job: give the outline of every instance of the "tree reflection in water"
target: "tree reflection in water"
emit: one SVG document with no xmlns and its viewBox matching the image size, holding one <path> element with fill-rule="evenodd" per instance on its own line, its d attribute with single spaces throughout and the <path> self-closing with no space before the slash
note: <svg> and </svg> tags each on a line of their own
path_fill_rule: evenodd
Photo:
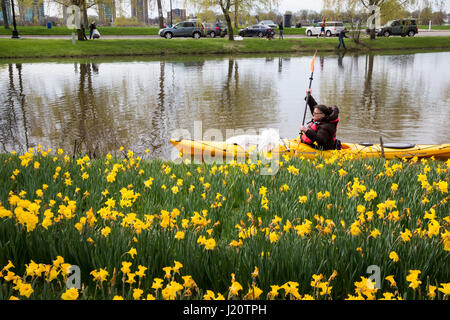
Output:
<svg viewBox="0 0 450 320">
<path fill-rule="evenodd" d="M 117 151 L 121 146 L 142 153 L 149 148 L 153 157 L 169 158 L 170 148 L 169 138 L 174 130 L 184 128 L 192 133 L 194 121 L 201 121 L 203 130 L 214 128 L 221 130 L 225 139 L 227 129 L 244 130 L 272 127 L 280 129 L 281 136 L 294 137 L 298 134 L 298 120 L 304 107 L 304 93 L 311 57 L 261 57 L 263 58 L 232 57 L 217 59 L 192 58 L 181 60 L 111 62 L 107 61 L 7 64 L 0 65 L 0 152 L 16 150 L 21 152 L 40 143 L 43 147 L 62 148 L 70 154 L 86 153 L 92 156 Z M 449 53 L 440 53 L 397 55 L 347 55 L 322 55 L 318 57 L 320 66 L 314 74 L 313 95 L 319 103 L 338 105 L 341 111 L 338 135 L 342 141 L 363 140 L 376 143 L 380 135 L 388 142 L 437 143 L 448 142 L 450 113 L 449 82 L 444 70 L 449 68 Z M 433 74 L 428 73 L 437 64 Z"/>
</svg>

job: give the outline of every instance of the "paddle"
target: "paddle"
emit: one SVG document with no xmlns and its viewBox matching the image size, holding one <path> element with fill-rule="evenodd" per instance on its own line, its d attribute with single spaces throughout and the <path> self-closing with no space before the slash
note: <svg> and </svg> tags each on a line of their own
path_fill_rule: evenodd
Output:
<svg viewBox="0 0 450 320">
<path fill-rule="evenodd" d="M 309 84 L 309 88 L 308 88 L 306 100 L 305 109 L 303 117 L 302 126 L 305 124 L 305 120 L 306 116 L 308 103 L 309 93 L 309 89 L 311 89 L 313 78 L 314 69 L 315 59 L 317 52 L 317 48 L 316 50 L 311 63 L 311 75 L 309 79 L 310 80 Z M 301 137 L 303 133 L 304 132 L 300 132 L 299 142 L 295 153 L 296 156 L 301 142 Z"/>
</svg>

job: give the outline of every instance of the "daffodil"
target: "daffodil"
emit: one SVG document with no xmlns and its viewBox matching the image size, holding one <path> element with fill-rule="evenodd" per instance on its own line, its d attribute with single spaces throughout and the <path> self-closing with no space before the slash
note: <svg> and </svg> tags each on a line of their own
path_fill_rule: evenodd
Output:
<svg viewBox="0 0 450 320">
<path fill-rule="evenodd" d="M 158 278 L 154 278 L 152 286 L 153 289 L 157 290 L 162 288 L 163 279 Z"/>
<path fill-rule="evenodd" d="M 399 261 L 399 258 L 396 252 L 395 251 L 391 251 L 389 255 L 389 257 L 392 261 L 397 262 Z"/>
<path fill-rule="evenodd" d="M 216 244 L 216 243 L 215 239 L 211 238 L 207 240 L 206 239 L 205 248 L 207 250 L 213 250 L 215 248 Z"/>
<path fill-rule="evenodd" d="M 175 236 L 175 239 L 182 240 L 180 239 L 184 239 L 185 235 L 186 234 L 182 231 L 178 231 Z"/>
<path fill-rule="evenodd" d="M 130 262 L 124 261 L 123 260 L 122 265 L 121 271 L 125 274 L 127 274 L 131 272 L 130 267 L 133 264 Z"/>
<path fill-rule="evenodd" d="M 137 254 L 137 250 L 133 247 L 127 252 L 131 257 L 133 259 L 135 258 L 133 257 Z"/>
<path fill-rule="evenodd" d="M 377 228 L 375 228 L 375 229 L 371 231 L 370 236 L 376 239 L 380 234 L 381 236 L 381 234 Z"/>
<path fill-rule="evenodd" d="M 429 285 L 428 288 L 427 296 L 430 298 L 434 298 L 436 296 L 436 292 L 435 292 L 437 288 L 437 286 L 435 286 Z"/>
<path fill-rule="evenodd" d="M 61 298 L 64 300 L 77 300 L 79 296 L 78 290 L 75 288 L 69 288 L 71 289 L 67 289 L 62 295 Z"/>
<path fill-rule="evenodd" d="M 142 297 L 143 291 L 143 290 L 138 288 L 134 288 L 136 289 L 133 289 L 133 299 L 136 300 L 140 300 L 141 295 Z"/>
<path fill-rule="evenodd" d="M 240 283 L 235 281 L 234 280 L 229 288 L 230 293 L 234 296 L 238 296 L 239 295 L 239 291 L 243 289 Z"/>
<path fill-rule="evenodd" d="M 396 283 L 394 279 L 394 276 L 392 275 L 390 275 L 384 278 L 389 281 L 391 287 L 396 287 Z"/>
<path fill-rule="evenodd" d="M 259 296 L 264 292 L 261 289 L 256 286 L 251 286 L 253 287 L 249 288 L 248 292 L 245 296 L 245 300 L 246 299 L 254 300 L 259 298 Z"/>
<path fill-rule="evenodd" d="M 450 283 L 441 283 L 442 288 L 438 288 L 439 291 L 443 293 L 447 296 L 450 295 Z"/>
<path fill-rule="evenodd" d="M 418 277 L 421 272 L 420 270 L 409 270 L 409 274 L 406 276 L 406 280 L 411 283 L 410 284 L 409 287 L 416 289 L 422 282 L 418 280 Z"/>
</svg>

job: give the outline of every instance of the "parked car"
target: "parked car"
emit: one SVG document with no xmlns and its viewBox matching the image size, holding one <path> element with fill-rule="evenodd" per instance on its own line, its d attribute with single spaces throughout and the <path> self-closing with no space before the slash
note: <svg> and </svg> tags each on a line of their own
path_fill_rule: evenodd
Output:
<svg viewBox="0 0 450 320">
<path fill-rule="evenodd" d="M 388 37 L 392 35 L 398 35 L 405 36 L 407 35 L 411 37 L 418 33 L 418 28 L 415 19 L 400 19 L 396 20 L 392 20 L 388 22 L 384 26 L 375 29 L 376 36 L 383 36 Z M 370 30 L 366 29 L 366 33 L 370 34 Z"/>
<path fill-rule="evenodd" d="M 341 30 L 346 30 L 345 26 L 343 22 L 335 21 L 330 21 L 325 23 L 325 35 L 329 37 L 334 35 L 335 37 L 339 34 Z M 313 25 L 306 28 L 305 32 L 307 36 L 310 36 L 319 35 L 321 30 L 321 26 L 322 22 L 318 22 Z"/>
<path fill-rule="evenodd" d="M 252 37 L 256 36 L 262 38 L 260 37 L 269 36 L 274 36 L 276 32 L 272 28 L 265 25 L 257 24 L 259 25 L 254 25 L 250 27 L 248 27 L 244 29 L 239 30 L 238 35 L 244 37 Z"/>
<path fill-rule="evenodd" d="M 206 28 L 205 34 L 210 37 L 213 38 L 217 36 L 224 37 L 227 35 L 227 29 L 226 25 L 220 22 L 215 22 L 217 23 L 205 23 L 205 30 Z"/>
<path fill-rule="evenodd" d="M 276 28 L 279 26 L 276 24 L 271 20 L 262 20 L 264 21 L 260 21 L 259 24 L 263 25 L 268 26 L 275 29 Z"/>
<path fill-rule="evenodd" d="M 295 25 L 296 28 L 301 28 L 302 27 L 302 23 L 301 22 L 297 22 Z"/>
<path fill-rule="evenodd" d="M 178 23 L 172 27 L 162 29 L 159 31 L 159 35 L 168 39 L 175 37 L 192 37 L 198 39 L 205 36 L 205 26 L 197 22 L 189 21 L 185 21 Z"/>
</svg>

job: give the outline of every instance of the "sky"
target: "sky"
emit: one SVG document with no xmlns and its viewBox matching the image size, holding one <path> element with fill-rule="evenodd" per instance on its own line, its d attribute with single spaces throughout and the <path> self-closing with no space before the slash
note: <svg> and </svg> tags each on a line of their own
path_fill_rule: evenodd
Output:
<svg viewBox="0 0 450 320">
<path fill-rule="evenodd" d="M 323 0 L 279 0 L 279 4 L 278 8 L 274 8 L 281 14 L 283 14 L 287 11 L 297 12 L 297 11 L 305 9 L 312 10 L 319 12 L 323 9 Z M 150 17 L 156 17 L 157 13 L 156 5 L 156 1 L 150 1 Z M 184 8 L 184 0 L 172 0 L 172 8 Z M 163 10 L 165 16 L 167 11 L 169 11 L 169 6 L 170 0 L 162 0 Z M 445 6 L 445 10 L 450 13 L 450 0 L 444 0 Z M 125 4 L 124 7 L 125 11 L 129 14 L 129 5 Z M 94 8 L 88 11 L 89 14 L 95 14 Z M 52 13 L 55 14 L 55 8 L 49 8 Z M 189 7 L 187 10 L 188 14 L 192 13 Z M 124 3 L 129 3 L 128 1 L 124 1 Z"/>
<path fill-rule="evenodd" d="M 322 10 L 323 2 L 322 0 L 280 0 L 280 4 L 278 10 L 281 13 L 285 13 L 285 11 L 289 11 L 296 12 L 300 10 L 305 9 L 313 10 L 319 12 Z"/>
</svg>

